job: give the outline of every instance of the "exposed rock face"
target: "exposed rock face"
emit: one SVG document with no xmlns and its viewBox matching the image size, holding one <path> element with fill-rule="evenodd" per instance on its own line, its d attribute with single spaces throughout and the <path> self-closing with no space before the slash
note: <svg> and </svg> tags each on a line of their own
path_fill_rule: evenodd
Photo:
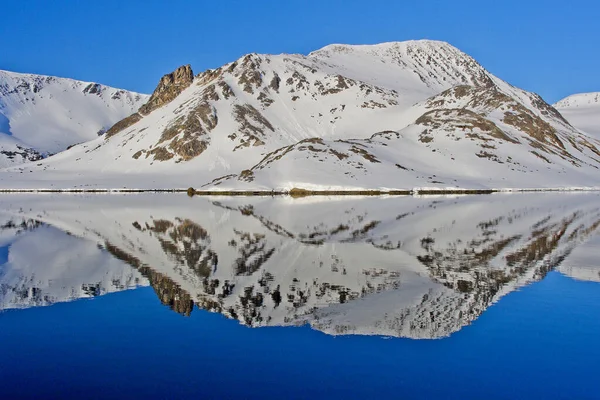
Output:
<svg viewBox="0 0 600 400">
<path fill-rule="evenodd" d="M 168 160 L 176 156 L 185 161 L 193 158 L 201 154 L 208 146 L 210 142 L 206 134 L 211 131 L 217 126 L 218 120 L 215 108 L 205 101 L 203 101 L 198 104 L 186 115 L 181 116 L 168 126 L 163 132 L 157 147 L 151 150 L 139 150 L 146 153 L 146 158 L 153 154 L 154 160 L 161 161 Z"/>
<path fill-rule="evenodd" d="M 147 103 L 142 106 L 139 111 L 143 115 L 148 114 L 154 110 L 170 102 L 176 97 L 185 89 L 190 86 L 194 78 L 191 66 L 189 64 L 177 68 L 174 72 L 165 75 L 161 78 L 157 87 Z"/>
<path fill-rule="evenodd" d="M 174 72 L 164 75 L 160 80 L 158 85 L 148 101 L 135 113 L 113 125 L 106 133 L 106 138 L 109 138 L 138 122 L 143 116 L 148 114 L 173 100 L 184 90 L 191 85 L 194 77 L 190 64 L 177 68 Z"/>
<path fill-rule="evenodd" d="M 43 155 L 34 149 L 24 147 L 17 145 L 16 149 L 12 150 L 8 149 L 0 149 L 0 155 L 4 156 L 9 160 L 22 160 L 23 162 L 32 161 L 38 161 L 43 159 Z"/>
<path fill-rule="evenodd" d="M 447 90 L 427 100 L 427 107 L 432 109 L 436 112 L 428 112 L 419 118 L 416 123 L 435 128 L 439 128 L 446 123 L 443 131 L 450 132 L 458 132 L 467 129 L 479 128 L 483 132 L 487 132 L 497 139 L 513 143 L 529 142 L 534 149 L 533 154 L 551 163 L 545 156 L 540 156 L 538 151 L 557 155 L 566 160 L 577 163 L 578 159 L 565 150 L 565 141 L 570 141 L 575 148 L 579 149 L 581 144 L 593 150 L 594 146 L 589 147 L 575 137 L 570 137 L 561 139 L 558 128 L 572 130 L 572 126 L 566 121 L 558 111 L 537 95 L 532 93 L 528 95 L 531 107 L 527 107 L 521 102 L 505 93 L 496 85 L 488 87 L 481 87 L 461 85 Z M 489 119 L 500 113 L 504 115 L 496 122 L 504 124 L 505 128 L 513 128 L 522 134 L 521 140 L 512 137 L 501 129 Z M 452 118 L 447 117 L 453 113 L 454 123 L 447 124 Z M 470 133 L 469 138 L 481 138 Z M 435 124 L 431 122 L 432 118 L 437 120 Z"/>
<path fill-rule="evenodd" d="M 125 129 L 139 121 L 143 117 L 139 113 L 135 113 L 125 118 L 118 122 L 114 125 L 106 132 L 105 136 L 107 139 L 119 132 Z"/>
</svg>

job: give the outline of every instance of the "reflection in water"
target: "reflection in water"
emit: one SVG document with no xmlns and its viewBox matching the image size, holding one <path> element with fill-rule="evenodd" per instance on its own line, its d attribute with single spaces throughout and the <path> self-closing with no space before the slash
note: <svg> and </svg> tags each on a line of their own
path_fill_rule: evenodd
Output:
<svg viewBox="0 0 600 400">
<path fill-rule="evenodd" d="M 330 334 L 370 334 L 422 338 L 446 337 L 471 322 L 502 296 L 528 283 L 540 280 L 554 268 L 576 276 L 577 268 L 560 266 L 568 255 L 600 228 L 600 211 L 597 194 L 523 194 L 455 197 L 349 198 L 189 198 L 174 195 L 10 196 L 0 199 L 3 212 L 2 244 L 9 247 L 9 261 L 0 268 L 0 305 L 4 308 L 26 307 L 85 297 L 151 284 L 162 303 L 187 316 L 197 307 L 225 315 L 249 326 L 310 324 L 314 328 Z M 585 276 L 598 276 L 595 270 Z"/>
<path fill-rule="evenodd" d="M 94 242 L 81 239 L 37 220 L 25 217 L 5 217 L 0 227 L 1 236 L 0 248 L 5 249 L 5 258 L 0 266 L 0 308 L 3 309 L 50 305 L 57 302 L 69 301 L 81 298 L 94 297 L 147 284 L 140 274 L 128 265 L 115 259 L 97 246 Z"/>
<path fill-rule="evenodd" d="M 576 247 L 569 257 L 567 262 L 562 264 L 557 268 L 560 272 L 573 278 L 579 280 L 600 282 L 600 263 L 598 259 L 598 250 L 600 247 L 600 235 L 595 235 L 588 241 Z"/>
</svg>

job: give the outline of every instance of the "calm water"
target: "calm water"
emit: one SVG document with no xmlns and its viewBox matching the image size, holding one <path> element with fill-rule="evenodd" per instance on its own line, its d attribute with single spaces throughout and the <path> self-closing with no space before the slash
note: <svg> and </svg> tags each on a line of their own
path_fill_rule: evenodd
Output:
<svg viewBox="0 0 600 400">
<path fill-rule="evenodd" d="M 0 398 L 407 398 L 508 399 L 527 398 L 598 399 L 600 311 L 600 195 L 578 193 L 445 197 L 357 198 L 191 198 L 181 195 L 3 195 L 0 201 Z"/>
</svg>

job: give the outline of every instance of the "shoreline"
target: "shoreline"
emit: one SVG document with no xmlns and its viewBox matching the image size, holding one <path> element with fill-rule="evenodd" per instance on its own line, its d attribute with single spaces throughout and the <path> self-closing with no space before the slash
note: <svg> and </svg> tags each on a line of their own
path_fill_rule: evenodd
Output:
<svg viewBox="0 0 600 400">
<path fill-rule="evenodd" d="M 541 193 L 556 192 L 600 192 L 600 188 L 532 188 L 518 189 L 514 188 L 502 189 L 429 189 L 395 190 L 310 190 L 294 188 L 290 190 L 225 190 L 221 191 L 209 190 L 196 190 L 192 188 L 184 189 L 115 189 L 0 189 L 0 194 L 23 193 L 95 193 L 99 194 L 110 193 L 126 194 L 131 193 L 186 193 L 189 197 L 196 196 L 288 196 L 294 198 L 314 196 L 404 196 L 427 195 L 481 195 L 497 193 L 532 193 L 537 192 Z"/>
</svg>

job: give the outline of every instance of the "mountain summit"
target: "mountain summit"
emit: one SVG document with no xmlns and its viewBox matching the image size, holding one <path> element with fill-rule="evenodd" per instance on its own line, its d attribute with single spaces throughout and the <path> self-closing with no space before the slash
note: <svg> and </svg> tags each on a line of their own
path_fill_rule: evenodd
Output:
<svg viewBox="0 0 600 400">
<path fill-rule="evenodd" d="M 538 95 L 516 88 L 489 73 L 476 60 L 447 43 L 426 40 L 365 45 L 329 45 L 306 56 L 294 54 L 271 55 L 249 54 L 227 65 L 195 75 L 187 65 L 162 78 L 150 100 L 132 115 L 114 125 L 103 138 L 86 143 L 29 168 L 9 170 L 1 186 L 47 187 L 57 174 L 64 176 L 75 170 L 85 179 L 61 180 L 60 187 L 184 188 L 191 186 L 214 190 L 288 190 L 294 187 L 317 190 L 392 189 L 434 188 L 441 189 L 598 187 L 597 170 L 600 166 L 600 143 L 578 131 Z"/>
<path fill-rule="evenodd" d="M 572 124 L 583 132 L 600 140 L 600 92 L 594 93 L 582 93 L 569 96 L 561 100 L 554 105 Z"/>
<path fill-rule="evenodd" d="M 64 78 L 31 74 L 23 74 L 0 70 L 0 167 L 39 159 L 45 154 L 60 152 L 75 144 L 91 140 L 102 134 L 117 121 L 135 110 L 147 100 L 147 96 L 91 82 L 85 82 Z"/>
</svg>

